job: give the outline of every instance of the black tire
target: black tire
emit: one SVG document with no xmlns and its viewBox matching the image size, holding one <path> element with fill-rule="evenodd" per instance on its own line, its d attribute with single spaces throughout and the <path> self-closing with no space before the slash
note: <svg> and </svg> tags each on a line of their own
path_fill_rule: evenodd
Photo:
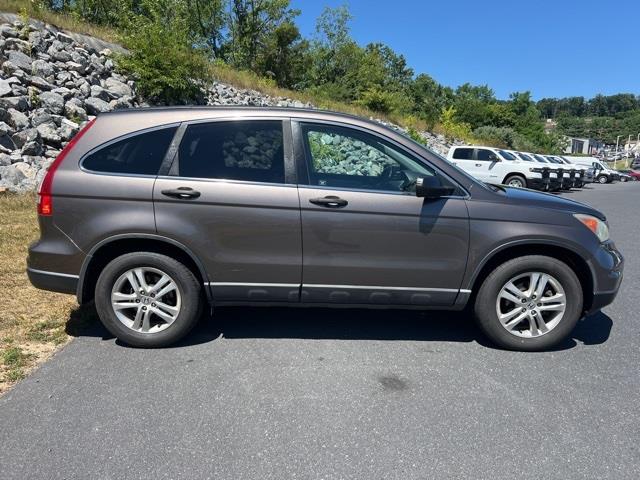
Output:
<svg viewBox="0 0 640 480">
<path fill-rule="evenodd" d="M 582 314 L 583 302 L 583 295 L 580 282 L 572 269 L 566 263 L 554 258 L 537 255 L 516 258 L 508 261 L 497 267 L 484 281 L 476 297 L 474 308 L 476 319 L 480 328 L 489 339 L 500 347 L 511 350 L 526 351 L 540 351 L 548 349 L 557 344 L 569 336 Z M 500 291 L 509 280 L 521 274 L 532 271 L 542 272 L 553 276 L 560 284 L 565 291 L 566 305 L 565 312 L 560 321 L 554 328 L 538 337 L 525 338 L 512 334 L 500 323 L 496 309 L 496 304 Z"/>
<path fill-rule="evenodd" d="M 629 180 L 625 177 L 621 177 L 620 181 L 624 183 L 628 181 Z"/>
<path fill-rule="evenodd" d="M 596 180 L 597 182 L 601 184 L 605 184 L 608 183 L 608 177 L 605 175 L 599 175 Z"/>
<path fill-rule="evenodd" d="M 512 186 L 520 188 L 527 188 L 527 182 L 526 178 L 520 175 L 514 174 L 507 176 L 504 181 L 504 185 Z M 511 182 L 518 183 L 520 183 L 518 185 L 514 184 L 515 185 L 510 185 Z"/>
<path fill-rule="evenodd" d="M 192 271 L 179 262 L 167 256 L 161 254 L 148 252 L 133 252 L 118 257 L 110 262 L 102 271 L 96 284 L 95 293 L 95 303 L 98 314 L 105 328 L 120 340 L 131 346 L 147 348 L 162 347 L 170 345 L 181 339 L 190 332 L 200 318 L 202 311 L 202 297 L 201 286 Z M 143 333 L 129 328 L 118 319 L 111 304 L 111 293 L 115 283 L 119 277 L 129 270 L 138 267 L 148 267 L 160 270 L 168 275 L 174 280 L 181 296 L 181 308 L 174 322 L 163 330 L 153 333 Z"/>
</svg>

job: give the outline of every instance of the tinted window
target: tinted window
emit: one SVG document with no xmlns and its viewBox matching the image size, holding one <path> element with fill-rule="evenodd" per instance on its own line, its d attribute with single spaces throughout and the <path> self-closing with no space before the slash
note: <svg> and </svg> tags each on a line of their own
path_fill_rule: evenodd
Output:
<svg viewBox="0 0 640 480">
<path fill-rule="evenodd" d="M 504 150 L 499 150 L 500 153 L 505 159 L 510 160 L 516 160 L 516 156 L 509 152 Z"/>
<path fill-rule="evenodd" d="M 309 167 L 309 180 L 312 185 L 361 189 L 406 192 L 415 191 L 415 180 L 419 177 L 435 177 L 437 172 L 408 154 L 378 137 L 352 129 L 305 124 L 302 128 L 308 154 L 310 158 Z M 441 182 L 451 185 L 446 179 L 440 178 Z"/>
<path fill-rule="evenodd" d="M 477 160 L 486 161 L 494 161 L 497 157 L 495 153 L 489 150 L 483 149 L 478 149 L 477 152 Z"/>
<path fill-rule="evenodd" d="M 94 171 L 113 173 L 136 174 L 156 175 L 177 128 L 177 127 L 159 129 L 134 135 L 110 144 L 91 154 L 85 158 L 82 164 L 84 168 Z"/>
<path fill-rule="evenodd" d="M 526 161 L 533 162 L 533 159 L 529 156 L 523 153 L 519 152 L 517 152 L 517 154 L 522 160 Z"/>
<path fill-rule="evenodd" d="M 473 149 L 471 148 L 458 148 L 454 150 L 453 157 L 455 159 L 464 159 L 471 160 L 473 156 Z"/>
<path fill-rule="evenodd" d="M 549 161 L 542 156 L 537 154 L 534 154 L 535 160 L 536 158 L 539 162 L 546 163 L 550 163 Z"/>
<path fill-rule="evenodd" d="M 188 127 L 180 144 L 178 174 L 185 177 L 237 180 L 271 183 L 284 183 L 284 162 L 282 124 L 280 121 L 234 121 L 232 122 L 220 122 L 192 125 Z"/>
</svg>

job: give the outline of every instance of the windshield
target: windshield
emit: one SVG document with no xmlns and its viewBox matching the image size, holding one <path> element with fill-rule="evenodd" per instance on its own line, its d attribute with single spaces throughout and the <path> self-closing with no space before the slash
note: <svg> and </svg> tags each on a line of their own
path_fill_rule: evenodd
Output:
<svg viewBox="0 0 640 480">
<path fill-rule="evenodd" d="M 537 154 L 535 154 L 533 155 L 535 159 L 542 163 L 550 163 L 549 161 L 542 156 Z"/>
<path fill-rule="evenodd" d="M 516 155 L 524 161 L 533 162 L 533 159 L 529 156 L 521 152 L 516 152 Z"/>
<path fill-rule="evenodd" d="M 498 150 L 502 157 L 508 160 L 516 160 L 516 157 L 511 153 L 504 150 Z"/>
<path fill-rule="evenodd" d="M 564 162 L 562 162 L 558 159 L 557 158 L 552 156 L 548 156 L 547 159 L 552 162 L 557 164 L 561 164 Z"/>
</svg>

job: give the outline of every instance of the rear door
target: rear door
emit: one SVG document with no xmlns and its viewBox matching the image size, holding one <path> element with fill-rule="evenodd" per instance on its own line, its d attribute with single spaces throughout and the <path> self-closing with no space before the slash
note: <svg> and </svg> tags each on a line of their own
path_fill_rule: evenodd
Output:
<svg viewBox="0 0 640 480">
<path fill-rule="evenodd" d="M 303 244 L 303 273 L 302 302 L 310 303 L 421 305 L 451 305 L 458 294 L 467 259 L 469 232 L 468 216 L 463 191 L 459 190 L 452 197 L 429 200 L 415 196 L 415 178 L 420 177 L 438 177 L 442 183 L 454 184 L 433 168 L 399 146 L 369 131 L 331 123 L 301 122 L 293 124 L 296 143 L 296 159 L 304 169 L 299 173 Z"/>
<path fill-rule="evenodd" d="M 298 302 L 301 279 L 302 247 L 298 196 L 292 164 L 289 120 L 255 119 L 204 121 L 181 126 L 174 159 L 168 174 L 158 176 L 154 189 L 155 213 L 158 233 L 184 244 L 203 262 L 208 274 L 207 282 L 211 285 L 214 301 L 273 301 Z"/>
<path fill-rule="evenodd" d="M 484 180 L 482 171 L 481 170 L 481 165 L 474 158 L 474 147 L 456 147 L 453 152 L 451 162 L 459 167 L 477 179 Z"/>
</svg>

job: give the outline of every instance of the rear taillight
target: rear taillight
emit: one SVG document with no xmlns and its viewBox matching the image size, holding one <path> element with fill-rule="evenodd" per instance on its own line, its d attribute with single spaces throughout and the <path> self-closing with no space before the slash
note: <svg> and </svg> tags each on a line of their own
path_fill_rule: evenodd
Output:
<svg viewBox="0 0 640 480">
<path fill-rule="evenodd" d="M 39 199 L 38 200 L 38 214 L 44 216 L 49 216 L 53 214 L 52 189 L 53 180 L 56 170 L 60 165 L 64 159 L 80 139 L 94 123 L 96 119 L 93 119 L 86 124 L 69 142 L 63 149 L 50 166 L 42 181 L 38 190 Z"/>
</svg>

